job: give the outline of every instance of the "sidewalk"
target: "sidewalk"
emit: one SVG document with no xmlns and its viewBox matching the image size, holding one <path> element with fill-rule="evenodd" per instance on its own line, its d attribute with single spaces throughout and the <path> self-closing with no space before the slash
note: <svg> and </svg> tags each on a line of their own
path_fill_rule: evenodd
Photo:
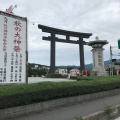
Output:
<svg viewBox="0 0 120 120">
<path fill-rule="evenodd" d="M 80 116 L 84 116 L 98 111 L 103 110 L 104 110 L 105 105 L 115 105 L 120 104 L 120 95 L 114 95 L 116 96 L 106 97 L 102 99 L 98 99 L 93 101 L 90 101 L 78 104 L 79 105 L 74 105 L 67 107 L 61 107 L 61 108 L 50 111 L 45 111 L 47 112 L 33 114 L 25 116 L 24 116 L 17 118 L 11 120 L 73 120 L 75 117 Z"/>
</svg>

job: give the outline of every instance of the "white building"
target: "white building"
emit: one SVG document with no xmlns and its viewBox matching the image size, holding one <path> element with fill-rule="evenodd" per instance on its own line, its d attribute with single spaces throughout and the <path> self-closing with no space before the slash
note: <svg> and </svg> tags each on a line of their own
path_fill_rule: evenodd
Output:
<svg viewBox="0 0 120 120">
<path fill-rule="evenodd" d="M 67 69 L 62 69 L 58 68 L 55 72 L 56 73 L 64 75 L 67 75 L 68 72 Z"/>
<path fill-rule="evenodd" d="M 70 76 L 78 76 L 80 73 L 79 69 L 71 69 L 70 72 Z"/>
</svg>

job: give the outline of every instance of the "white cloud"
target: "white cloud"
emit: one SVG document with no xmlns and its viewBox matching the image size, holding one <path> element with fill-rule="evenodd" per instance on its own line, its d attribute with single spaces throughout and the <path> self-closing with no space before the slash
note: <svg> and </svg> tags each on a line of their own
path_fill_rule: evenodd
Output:
<svg viewBox="0 0 120 120">
<path fill-rule="evenodd" d="M 29 58 L 29 62 L 31 62 L 49 65 L 50 63 L 50 42 L 42 40 L 42 36 L 45 35 L 39 28 L 38 30 L 38 24 L 48 25 L 49 26 L 57 28 L 64 29 L 72 31 L 83 32 L 93 33 L 93 34 L 89 39 L 85 39 L 83 40 L 88 41 L 95 40 L 96 35 L 97 36 L 102 40 L 108 40 L 109 44 L 103 47 L 105 48 L 104 53 L 104 59 L 107 60 L 109 59 L 109 49 L 110 45 L 113 46 L 117 46 L 117 41 L 119 37 L 120 39 L 120 21 L 119 23 L 120 17 L 120 1 L 118 0 L 92 0 L 92 2 L 89 0 L 34 0 L 36 1 L 31 0 L 27 1 L 23 0 L 1 0 L 0 3 L 0 9 L 3 11 L 11 5 L 13 5 L 17 4 L 18 7 L 14 9 L 14 14 L 28 18 L 29 25 L 28 26 L 28 38 Z M 56 43 L 56 64 L 59 65 L 79 65 L 79 50 L 78 45 L 67 44 L 63 43 Z M 85 63 L 91 63 L 92 61 L 92 55 L 91 50 L 92 48 L 88 46 L 84 46 L 85 56 Z M 120 51 L 116 48 L 113 48 L 113 52 L 117 53 Z M 112 57 L 118 58 L 120 58 L 116 56 Z M 33 24 L 34 21 L 34 26 Z"/>
</svg>

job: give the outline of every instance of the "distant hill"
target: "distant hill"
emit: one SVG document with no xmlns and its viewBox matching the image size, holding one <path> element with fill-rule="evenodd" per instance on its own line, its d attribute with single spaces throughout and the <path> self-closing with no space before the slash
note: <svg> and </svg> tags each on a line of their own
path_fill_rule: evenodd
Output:
<svg viewBox="0 0 120 120">
<path fill-rule="evenodd" d="M 37 65 L 39 66 L 37 67 L 48 67 L 48 66 L 35 63 L 28 63 L 28 65 L 30 68 L 34 68 L 36 64 Z"/>
<path fill-rule="evenodd" d="M 66 68 L 71 69 L 72 68 L 77 69 L 80 67 L 78 66 L 72 65 L 69 65 L 65 66 L 55 66 L 62 69 L 68 69 Z"/>
<path fill-rule="evenodd" d="M 69 65 L 67 66 L 57 66 L 57 67 L 65 69 L 66 68 L 75 68 L 75 69 L 80 67 L 78 66 L 74 66 L 76 65 L 71 66 Z M 90 64 L 86 64 L 85 67 L 87 69 L 92 69 L 92 63 Z M 104 66 L 109 66 L 110 62 L 109 60 L 105 61 L 104 62 Z M 119 60 L 118 58 L 116 62 L 120 62 L 120 58 Z"/>
<path fill-rule="evenodd" d="M 87 69 L 92 69 L 92 63 L 90 64 L 86 64 L 85 67 Z M 104 66 L 109 66 L 110 62 L 109 60 L 105 61 L 104 62 Z M 116 59 L 116 62 L 120 62 L 120 59 Z"/>
<path fill-rule="evenodd" d="M 80 67 L 81 66 L 70 65 L 66 65 L 68 66 L 61 65 L 63 66 L 56 66 L 56 68 L 67 69 L 72 69 L 70 68 L 79 69 Z M 38 65 L 38 67 L 44 67 L 42 66 L 48 67 L 50 66 L 44 65 L 33 63 L 29 63 L 29 65 L 27 66 L 31 67 L 35 67 L 33 66 Z M 85 67 L 87 69 L 92 69 L 92 63 L 90 64 L 86 64 Z M 110 62 L 109 60 L 105 61 L 104 62 L 104 66 L 109 66 Z M 120 59 L 116 59 L 116 62 L 120 62 Z"/>
</svg>

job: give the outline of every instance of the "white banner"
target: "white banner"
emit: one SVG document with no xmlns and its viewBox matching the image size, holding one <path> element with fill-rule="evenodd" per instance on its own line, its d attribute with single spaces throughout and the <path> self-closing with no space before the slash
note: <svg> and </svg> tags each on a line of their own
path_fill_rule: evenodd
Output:
<svg viewBox="0 0 120 120">
<path fill-rule="evenodd" d="M 26 60 L 27 42 L 27 19 L 25 18 L 18 17 L 16 16 L 1 12 L 0 17 L 0 83 L 25 83 L 26 79 Z"/>
</svg>

